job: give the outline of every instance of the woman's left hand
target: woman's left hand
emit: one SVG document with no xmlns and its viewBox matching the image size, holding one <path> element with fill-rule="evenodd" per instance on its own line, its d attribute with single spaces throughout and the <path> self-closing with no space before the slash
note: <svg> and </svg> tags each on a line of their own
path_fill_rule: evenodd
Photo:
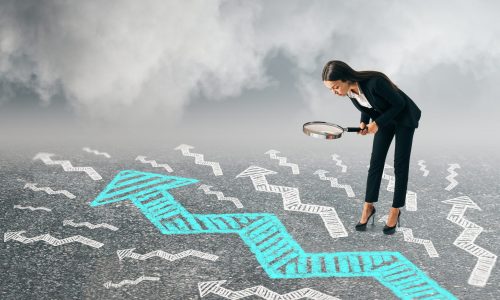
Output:
<svg viewBox="0 0 500 300">
<path fill-rule="evenodd" d="M 372 133 L 374 134 L 378 131 L 378 127 L 376 123 L 374 122 L 372 122 L 367 125 L 368 131 L 368 133 Z"/>
</svg>

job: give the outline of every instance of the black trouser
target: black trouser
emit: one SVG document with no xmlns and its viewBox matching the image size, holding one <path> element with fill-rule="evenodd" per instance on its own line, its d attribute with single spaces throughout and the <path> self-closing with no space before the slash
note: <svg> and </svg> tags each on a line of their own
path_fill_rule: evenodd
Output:
<svg viewBox="0 0 500 300">
<path fill-rule="evenodd" d="M 378 201 L 379 192 L 386 158 L 390 145 L 394 136 L 396 136 L 394 159 L 394 166 L 395 182 L 393 202 L 392 207 L 397 208 L 403 207 L 405 203 L 408 179 L 410 156 L 414 132 L 415 128 L 400 126 L 391 123 L 386 126 L 378 129 L 374 136 L 369 170 L 368 172 L 365 201 L 370 203 Z"/>
</svg>

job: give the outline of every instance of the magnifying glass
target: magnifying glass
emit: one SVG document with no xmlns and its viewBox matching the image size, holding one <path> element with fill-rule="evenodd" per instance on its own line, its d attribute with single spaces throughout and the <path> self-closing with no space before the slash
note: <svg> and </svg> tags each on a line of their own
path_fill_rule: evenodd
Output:
<svg viewBox="0 0 500 300">
<path fill-rule="evenodd" d="M 336 139 L 341 138 L 344 132 L 360 132 L 362 129 L 359 127 L 347 127 L 345 128 L 339 125 L 331 123 L 320 121 L 311 121 L 313 122 L 308 122 L 303 125 L 303 131 L 305 134 L 315 138 L 324 139 Z"/>
</svg>

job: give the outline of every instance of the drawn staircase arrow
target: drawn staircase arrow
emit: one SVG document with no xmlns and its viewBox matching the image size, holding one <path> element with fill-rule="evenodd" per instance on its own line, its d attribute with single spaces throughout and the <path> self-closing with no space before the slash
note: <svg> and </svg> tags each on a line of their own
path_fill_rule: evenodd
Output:
<svg viewBox="0 0 500 300">
<path fill-rule="evenodd" d="M 372 277 L 388 288 L 397 296 L 404 299 L 412 299 L 425 296 L 439 297 L 445 299 L 456 299 L 453 295 L 439 285 L 399 252 L 347 252 L 325 253 L 306 253 L 289 233 L 276 215 L 268 213 L 199 214 L 191 214 L 168 193 L 168 189 L 189 185 L 199 180 L 128 170 L 120 172 L 102 192 L 91 202 L 90 206 L 98 206 L 120 201 L 129 200 L 164 234 L 172 235 L 185 234 L 237 234 L 249 248 L 270 278 L 275 278 L 350 277 Z M 253 170 L 247 170 L 248 174 Z"/>
</svg>

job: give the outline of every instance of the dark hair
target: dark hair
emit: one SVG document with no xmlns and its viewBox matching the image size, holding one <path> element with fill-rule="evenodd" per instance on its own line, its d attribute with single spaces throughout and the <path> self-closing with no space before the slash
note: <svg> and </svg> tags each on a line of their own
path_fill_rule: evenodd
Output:
<svg viewBox="0 0 500 300">
<path fill-rule="evenodd" d="M 322 78 L 323 81 L 331 81 L 340 80 L 344 82 L 346 81 L 357 82 L 369 79 L 375 77 L 382 77 L 389 81 L 394 88 L 399 89 L 384 73 L 376 71 L 356 71 L 349 66 L 345 62 L 337 60 L 333 60 L 328 62 L 327 62 L 323 69 Z"/>
</svg>

